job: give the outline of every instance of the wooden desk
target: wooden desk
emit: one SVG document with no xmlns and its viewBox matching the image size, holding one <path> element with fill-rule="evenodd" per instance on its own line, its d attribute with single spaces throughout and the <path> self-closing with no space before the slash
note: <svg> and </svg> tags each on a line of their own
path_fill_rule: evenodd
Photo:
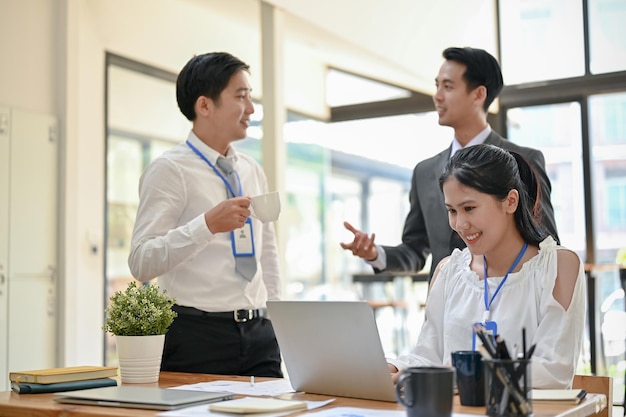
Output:
<svg viewBox="0 0 626 417">
<path fill-rule="evenodd" d="M 8 392 L 0 392 L 0 417 L 75 417 L 79 416 L 94 417 L 106 417 L 117 416 L 122 417 L 135 416 L 139 417 L 156 416 L 160 411 L 123 408 L 60 404 L 53 401 L 53 394 L 19 394 Z M 567 405 L 558 405 L 534 404 L 534 417 L 583 417 L 593 415 L 596 411 L 596 407 L 603 410 L 606 401 L 603 395 L 589 394 L 581 404 L 575 406 Z M 240 377 L 198 374 L 162 372 L 159 383 L 149 384 L 133 384 L 143 386 L 168 387 L 219 380 L 230 380 L 249 381 L 249 377 Z M 382 402 L 340 397 L 336 397 L 336 401 L 325 407 L 355 407 L 388 410 L 403 410 L 404 407 L 396 403 Z M 455 396 L 454 412 L 476 415 L 484 415 L 486 407 L 474 407 L 460 406 L 458 396 Z M 287 395 L 293 398 L 308 400 L 323 400 L 331 397 L 311 394 L 297 393 Z M 269 378 L 256 378 L 260 382 Z M 306 415 L 307 411 L 297 415 Z"/>
</svg>

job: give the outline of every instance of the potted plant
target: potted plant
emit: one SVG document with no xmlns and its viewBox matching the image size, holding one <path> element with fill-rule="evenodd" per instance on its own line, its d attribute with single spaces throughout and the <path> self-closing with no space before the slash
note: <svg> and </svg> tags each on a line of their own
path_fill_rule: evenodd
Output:
<svg viewBox="0 0 626 417">
<path fill-rule="evenodd" d="M 177 315 L 172 309 L 176 299 L 169 298 L 166 291 L 153 284 L 137 285 L 137 281 L 131 281 L 124 291 L 117 291 L 110 299 L 110 304 L 105 310 L 106 316 L 102 330 L 111 333 L 115 336 L 122 382 L 133 383 L 142 383 L 158 381 L 165 334 Z"/>
</svg>

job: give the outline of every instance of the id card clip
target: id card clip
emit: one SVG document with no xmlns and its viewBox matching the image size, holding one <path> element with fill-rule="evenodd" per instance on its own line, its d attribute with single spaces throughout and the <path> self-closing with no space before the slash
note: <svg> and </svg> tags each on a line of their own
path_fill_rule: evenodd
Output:
<svg viewBox="0 0 626 417">
<path fill-rule="evenodd" d="M 483 322 L 476 323 L 473 325 L 477 325 L 483 327 L 490 337 L 494 338 L 498 334 L 497 329 L 497 323 L 494 321 L 485 321 Z M 475 332 L 473 332 L 472 345 L 472 350 L 477 350 L 477 336 Z"/>
</svg>

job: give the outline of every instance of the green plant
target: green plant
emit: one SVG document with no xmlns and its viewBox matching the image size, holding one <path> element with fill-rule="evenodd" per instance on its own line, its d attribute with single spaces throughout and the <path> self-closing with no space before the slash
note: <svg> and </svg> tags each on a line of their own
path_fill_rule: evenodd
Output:
<svg viewBox="0 0 626 417">
<path fill-rule="evenodd" d="M 160 335 L 165 334 L 177 315 L 172 309 L 175 299 L 168 297 L 165 290 L 161 291 L 157 285 L 138 285 L 134 280 L 128 284 L 125 292 L 117 291 L 110 299 L 110 304 L 105 310 L 106 316 L 103 330 L 119 336 L 133 336 Z"/>
</svg>

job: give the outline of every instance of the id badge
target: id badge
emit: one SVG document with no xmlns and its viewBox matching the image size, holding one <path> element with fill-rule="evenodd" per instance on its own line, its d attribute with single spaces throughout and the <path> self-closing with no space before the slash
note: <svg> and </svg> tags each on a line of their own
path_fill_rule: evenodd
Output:
<svg viewBox="0 0 626 417">
<path fill-rule="evenodd" d="M 236 229 L 231 232 L 231 238 L 233 253 L 234 257 L 249 256 L 254 256 L 255 252 L 252 226 L 251 219 L 247 218 L 242 228 Z"/>
<path fill-rule="evenodd" d="M 495 339 L 495 336 L 498 334 L 497 329 L 497 323 L 494 321 L 487 321 L 483 322 L 479 322 L 474 324 L 474 325 L 478 325 L 483 327 L 489 335 L 490 336 Z M 477 337 L 475 332 L 472 332 L 473 336 L 472 341 L 472 350 L 477 350 Z"/>
</svg>

